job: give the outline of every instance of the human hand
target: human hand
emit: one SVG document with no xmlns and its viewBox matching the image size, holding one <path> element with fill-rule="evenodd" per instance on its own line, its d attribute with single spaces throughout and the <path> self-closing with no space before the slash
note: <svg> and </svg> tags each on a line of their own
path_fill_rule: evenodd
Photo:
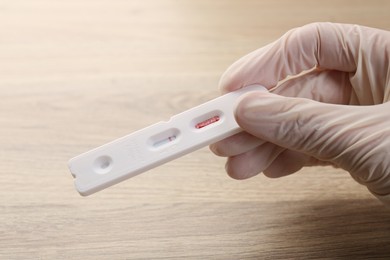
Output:
<svg viewBox="0 0 390 260">
<path fill-rule="evenodd" d="M 266 93 L 254 93 L 246 95 L 238 104 L 236 110 L 236 119 L 244 131 L 210 146 L 215 154 L 228 157 L 226 168 L 228 174 L 235 179 L 245 179 L 262 172 L 269 177 L 279 177 L 293 173 L 305 166 L 324 165 L 333 165 L 347 170 L 355 180 L 364 185 L 376 196 L 390 205 L 390 101 L 390 49 L 390 32 L 377 29 L 354 25 L 325 23 L 314 23 L 290 31 L 278 40 L 245 56 L 233 64 L 221 78 L 220 85 L 222 92 L 228 92 L 253 84 L 263 85 L 276 94 Z"/>
</svg>

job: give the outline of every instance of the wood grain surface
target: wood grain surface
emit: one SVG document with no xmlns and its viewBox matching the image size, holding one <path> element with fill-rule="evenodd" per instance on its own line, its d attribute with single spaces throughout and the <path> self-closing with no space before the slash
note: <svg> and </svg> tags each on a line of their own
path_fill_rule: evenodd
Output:
<svg viewBox="0 0 390 260">
<path fill-rule="evenodd" d="M 89 197 L 82 197 L 75 191 L 72 178 L 67 168 L 67 160 L 78 154 L 153 123 L 167 119 L 174 114 L 218 96 L 218 80 L 223 71 L 239 57 L 276 39 L 291 28 L 317 21 L 355 23 L 390 30 L 390 1 L 347 1 L 341 0 L 319 1 L 270 1 L 145 0 L 141 1 L 109 0 L 11 0 L 2 0 L 0 7 L 0 259 L 339 259 L 390 258 L 390 212 L 344 172 L 330 168 L 309 168 L 282 179 L 268 179 L 261 175 L 245 181 L 233 181 L 224 173 L 224 159 L 215 157 L 207 147 Z"/>
</svg>

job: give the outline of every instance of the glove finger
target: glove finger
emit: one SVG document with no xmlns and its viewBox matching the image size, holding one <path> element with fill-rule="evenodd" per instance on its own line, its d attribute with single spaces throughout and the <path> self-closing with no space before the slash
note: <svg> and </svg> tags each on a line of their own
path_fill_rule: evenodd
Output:
<svg viewBox="0 0 390 260">
<path fill-rule="evenodd" d="M 298 171 L 304 167 L 310 159 L 310 156 L 304 154 L 299 152 L 288 150 L 287 149 L 280 153 L 267 168 L 263 173 L 268 177 L 273 178 L 277 178 L 292 174 Z"/>
<path fill-rule="evenodd" d="M 291 150 L 297 151 L 314 156 L 318 159 L 327 161 L 336 157 L 356 141 L 356 137 L 350 135 L 349 126 L 355 125 L 357 119 L 364 124 L 364 120 L 359 113 L 365 111 L 366 108 L 322 103 L 307 99 L 299 98 L 290 98 L 268 93 L 258 92 L 248 94 L 242 98 L 236 109 L 236 118 L 239 125 L 246 131 L 259 138 Z"/>
<path fill-rule="evenodd" d="M 231 178 L 238 179 L 246 179 L 252 177 L 265 170 L 272 162 L 272 161 L 285 149 L 270 143 L 265 143 L 260 146 L 245 153 L 235 156 L 229 157 L 226 163 L 226 171 Z"/>
<path fill-rule="evenodd" d="M 285 149 L 281 154 L 280 153 L 264 172 L 264 175 L 271 178 L 276 178 L 292 174 L 298 171 L 304 167 L 311 166 L 323 166 L 334 165 L 329 162 L 322 161 L 315 158 L 311 156 L 299 152 Z"/>
<path fill-rule="evenodd" d="M 351 56 L 349 52 L 349 48 L 356 48 L 353 42 L 345 43 L 346 39 L 341 37 L 349 28 L 339 24 L 323 23 L 314 23 L 290 30 L 278 40 L 243 57 L 230 66 L 223 75 L 220 82 L 220 86 L 223 92 L 229 92 L 248 85 L 255 84 L 261 84 L 269 88 L 276 86 L 278 82 L 290 75 L 297 75 L 303 72 L 318 67 L 326 69 L 337 70 L 352 72 L 356 70 L 355 60 Z"/>
<path fill-rule="evenodd" d="M 249 151 L 265 143 L 266 142 L 246 132 L 241 132 L 216 143 L 210 145 L 210 150 L 215 154 L 219 156 L 228 157 L 238 155 Z"/>
<path fill-rule="evenodd" d="M 241 58 L 228 68 L 221 78 L 219 85 L 223 94 L 252 84 L 260 84 L 270 89 L 290 75 L 297 75 L 303 72 L 317 68 L 329 70 L 336 70 L 350 73 L 350 79 L 354 88 L 352 95 L 354 104 L 377 104 L 390 99 L 390 90 L 386 87 L 390 80 L 390 67 L 388 63 L 390 59 L 390 52 L 384 51 L 390 47 L 390 32 L 356 25 L 325 23 L 313 23 L 290 31 L 276 41 Z M 315 86 L 319 89 L 323 86 Z"/>
</svg>

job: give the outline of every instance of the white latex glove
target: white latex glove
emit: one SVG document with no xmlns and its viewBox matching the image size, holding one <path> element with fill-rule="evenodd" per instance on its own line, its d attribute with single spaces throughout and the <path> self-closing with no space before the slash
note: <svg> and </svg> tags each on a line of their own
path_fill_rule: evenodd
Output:
<svg viewBox="0 0 390 260">
<path fill-rule="evenodd" d="M 226 71 L 219 84 L 223 92 L 229 92 L 253 84 L 261 84 L 278 95 L 267 93 L 248 94 L 239 103 L 236 110 L 236 119 L 244 131 L 211 146 L 211 150 L 218 155 L 228 157 L 226 168 L 229 175 L 237 179 L 249 178 L 261 172 L 270 177 L 278 177 L 293 173 L 305 166 L 322 165 L 332 165 L 346 169 L 355 180 L 364 185 L 376 196 L 386 203 L 390 205 L 390 101 L 389 71 L 390 51 L 390 32 L 377 29 L 354 25 L 325 23 L 314 23 L 290 31 L 278 40 L 245 56 L 236 62 Z"/>
</svg>

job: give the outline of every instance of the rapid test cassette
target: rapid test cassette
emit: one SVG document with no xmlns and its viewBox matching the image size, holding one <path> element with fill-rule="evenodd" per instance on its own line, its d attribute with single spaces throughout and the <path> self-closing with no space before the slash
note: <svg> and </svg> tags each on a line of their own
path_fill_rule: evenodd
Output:
<svg viewBox="0 0 390 260">
<path fill-rule="evenodd" d="M 254 91 L 267 91 L 264 87 L 257 85 L 252 85 L 224 95 L 174 116 L 168 122 L 160 122 L 118 139 L 73 158 L 69 162 L 69 168 L 75 180 L 75 187 L 81 195 L 86 196 L 106 188 L 186 154 L 240 132 L 241 130 L 235 119 L 234 114 L 235 105 L 239 97 L 246 93 Z"/>
</svg>

